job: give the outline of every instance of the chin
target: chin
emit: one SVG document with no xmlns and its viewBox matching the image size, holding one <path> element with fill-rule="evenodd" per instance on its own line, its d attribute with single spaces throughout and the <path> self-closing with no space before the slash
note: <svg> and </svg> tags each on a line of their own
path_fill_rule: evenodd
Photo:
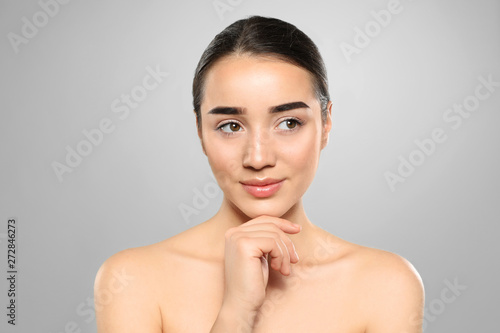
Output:
<svg viewBox="0 0 500 333">
<path fill-rule="evenodd" d="M 259 216 L 266 215 L 276 217 L 281 217 L 285 215 L 293 206 L 293 204 L 278 203 L 274 201 L 270 200 L 266 202 L 263 201 L 251 203 L 246 203 L 238 207 L 239 210 L 250 219 L 253 219 Z"/>
</svg>

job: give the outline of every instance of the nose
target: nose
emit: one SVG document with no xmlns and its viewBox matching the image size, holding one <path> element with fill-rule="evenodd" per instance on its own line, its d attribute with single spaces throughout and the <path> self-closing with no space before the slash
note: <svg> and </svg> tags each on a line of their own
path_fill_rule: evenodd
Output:
<svg viewBox="0 0 500 333">
<path fill-rule="evenodd" d="M 255 170 L 259 170 L 263 169 L 267 167 L 271 167 L 275 166 L 276 162 L 276 155 L 273 149 L 272 143 L 270 139 L 268 134 L 263 131 L 257 131 L 248 135 L 247 141 L 244 148 L 243 157 L 243 166 L 246 168 L 250 168 Z"/>
</svg>

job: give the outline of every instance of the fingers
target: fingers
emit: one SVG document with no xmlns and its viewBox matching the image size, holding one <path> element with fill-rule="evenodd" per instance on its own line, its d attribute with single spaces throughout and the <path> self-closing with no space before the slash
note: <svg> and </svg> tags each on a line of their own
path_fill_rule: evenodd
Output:
<svg viewBox="0 0 500 333">
<path fill-rule="evenodd" d="M 280 234 L 283 241 L 288 251 L 289 256 L 292 263 L 297 263 L 299 260 L 299 258 L 294 245 L 290 238 L 283 232 L 283 228 L 278 228 L 277 223 L 269 222 L 262 222 L 260 223 L 246 223 L 238 227 L 238 228 L 247 232 L 260 230 L 263 231 L 274 232 Z M 300 232 L 300 225 L 293 224 L 296 225 L 291 227 L 295 229 L 294 232 L 296 233 Z M 284 220 L 282 220 L 287 222 L 285 228 L 290 226 L 291 222 Z M 255 222 L 253 220 L 249 222 Z"/>
<path fill-rule="evenodd" d="M 260 230 L 255 231 L 250 231 L 242 233 L 238 236 L 245 239 L 242 240 L 247 243 L 243 246 L 248 249 L 257 249 L 253 254 L 254 257 L 260 257 L 268 253 L 269 255 L 270 267 L 275 270 L 280 272 L 285 275 L 289 275 L 291 271 L 291 257 L 289 248 L 293 249 L 293 245 L 289 239 L 287 240 L 287 236 L 284 240 L 279 233 Z M 286 243 L 292 244 L 290 246 Z M 237 239 L 238 235 L 235 236 Z"/>
<path fill-rule="evenodd" d="M 281 242 L 280 247 L 284 246 L 285 250 L 286 251 L 282 251 L 283 253 L 281 265 L 277 264 L 275 269 L 285 275 L 290 275 L 291 271 L 291 267 L 290 252 L 286 245 L 284 240 L 280 238 L 279 242 L 280 240 Z M 272 257 L 271 259 L 271 266 L 272 264 Z"/>
<path fill-rule="evenodd" d="M 298 233 L 301 229 L 300 225 L 295 224 L 283 219 L 267 216 L 261 216 L 236 227 L 228 229 L 226 233 L 226 241 L 235 245 L 240 244 L 236 247 L 243 251 L 243 253 L 254 258 L 260 258 L 269 253 L 270 268 L 280 272 L 285 275 L 291 274 L 291 264 L 300 261 L 293 243 L 287 234 Z"/>
<path fill-rule="evenodd" d="M 263 215 L 258 217 L 243 224 L 242 226 L 249 226 L 259 224 L 259 225 L 265 223 L 271 223 L 275 225 L 280 228 L 283 232 L 295 234 L 301 231 L 301 226 L 298 224 L 293 223 L 285 219 L 269 216 L 267 216 Z"/>
</svg>

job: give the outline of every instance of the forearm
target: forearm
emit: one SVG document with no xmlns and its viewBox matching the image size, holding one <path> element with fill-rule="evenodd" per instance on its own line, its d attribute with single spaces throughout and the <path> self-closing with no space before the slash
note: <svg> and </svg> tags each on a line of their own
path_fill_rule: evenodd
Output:
<svg viewBox="0 0 500 333">
<path fill-rule="evenodd" d="M 247 311 L 228 306 L 222 306 L 220 311 L 215 322 L 210 331 L 210 333 L 225 333 L 229 332 L 242 333 L 251 333 L 253 330 L 254 322 L 256 313 L 251 311 Z"/>
</svg>

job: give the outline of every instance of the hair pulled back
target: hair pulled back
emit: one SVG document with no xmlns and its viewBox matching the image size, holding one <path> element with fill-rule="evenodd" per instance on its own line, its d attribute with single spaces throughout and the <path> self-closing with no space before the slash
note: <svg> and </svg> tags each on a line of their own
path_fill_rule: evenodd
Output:
<svg viewBox="0 0 500 333">
<path fill-rule="evenodd" d="M 200 127 L 201 125 L 201 105 L 204 93 L 204 82 L 207 73 L 217 60 L 233 54 L 244 54 L 260 56 L 271 56 L 300 67 L 308 71 L 312 76 L 314 90 L 321 107 L 322 119 L 325 120 L 327 115 L 327 105 L 329 100 L 328 83 L 325 65 L 317 47 L 310 38 L 295 26 L 279 19 L 259 16 L 250 16 L 250 17 L 236 21 L 215 36 L 203 53 L 196 68 L 192 88 L 194 111 Z"/>
</svg>

